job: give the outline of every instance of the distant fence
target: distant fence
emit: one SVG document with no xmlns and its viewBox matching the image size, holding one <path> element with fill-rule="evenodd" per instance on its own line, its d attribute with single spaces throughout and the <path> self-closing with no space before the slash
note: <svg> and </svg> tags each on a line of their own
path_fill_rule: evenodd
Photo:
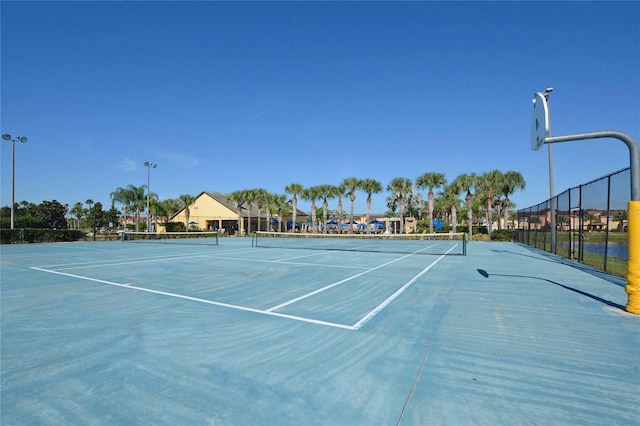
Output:
<svg viewBox="0 0 640 426">
<path fill-rule="evenodd" d="M 552 206 L 555 211 L 556 245 L 556 254 L 620 276 L 626 276 L 628 252 L 627 223 L 627 206 L 631 193 L 630 168 L 626 168 L 592 181 L 567 190 L 553 198 L 528 208 L 518 210 L 518 224 L 514 235 L 515 241 L 550 252 L 552 251 L 551 236 L 551 216 Z"/>
</svg>

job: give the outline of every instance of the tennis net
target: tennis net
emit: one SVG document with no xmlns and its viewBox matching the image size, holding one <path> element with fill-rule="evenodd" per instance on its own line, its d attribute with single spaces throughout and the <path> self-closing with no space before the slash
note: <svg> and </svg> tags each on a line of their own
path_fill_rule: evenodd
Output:
<svg viewBox="0 0 640 426">
<path fill-rule="evenodd" d="M 467 247 L 466 234 L 462 233 L 405 234 L 382 235 L 378 234 L 337 234 L 289 233 L 260 231 L 253 234 L 252 247 L 284 248 L 349 251 L 423 254 L 438 255 L 442 254 L 453 255 L 466 255 Z"/>
<path fill-rule="evenodd" d="M 139 232 L 123 232 L 121 238 L 123 242 L 142 242 L 155 243 L 178 244 L 191 244 L 214 245 L 218 245 L 218 233 L 214 231 L 193 231 L 191 232 L 161 232 L 157 233 Z"/>
</svg>

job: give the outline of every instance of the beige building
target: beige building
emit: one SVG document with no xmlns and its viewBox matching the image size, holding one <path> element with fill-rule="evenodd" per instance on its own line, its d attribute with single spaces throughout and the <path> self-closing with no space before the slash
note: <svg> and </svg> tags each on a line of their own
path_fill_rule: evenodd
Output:
<svg viewBox="0 0 640 426">
<path fill-rule="evenodd" d="M 170 223 L 182 223 L 190 229 L 196 229 L 204 231 L 218 230 L 224 235 L 236 235 L 238 231 L 238 215 L 236 205 L 228 201 L 226 194 L 216 192 L 204 191 L 196 197 L 194 202 L 189 207 L 188 223 L 185 209 L 180 210 L 169 219 Z M 252 232 L 258 230 L 258 218 L 259 212 L 254 202 L 250 211 L 245 206 L 241 212 L 241 232 L 243 236 L 248 230 Z M 278 215 L 271 215 L 268 219 L 266 209 L 262 208 L 260 214 L 260 230 L 278 230 Z M 306 222 L 308 218 L 306 213 L 298 209 L 296 222 L 301 223 Z M 291 228 L 291 217 L 290 213 L 282 217 L 282 230 L 287 229 L 287 221 Z M 249 229 L 249 218 L 252 222 Z"/>
</svg>

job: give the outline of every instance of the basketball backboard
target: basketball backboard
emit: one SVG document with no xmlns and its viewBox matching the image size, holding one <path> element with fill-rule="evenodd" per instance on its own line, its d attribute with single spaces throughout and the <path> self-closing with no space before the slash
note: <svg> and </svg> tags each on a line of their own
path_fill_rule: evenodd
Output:
<svg viewBox="0 0 640 426">
<path fill-rule="evenodd" d="M 543 93 L 534 93 L 533 105 L 534 104 L 531 127 L 531 150 L 539 150 L 545 142 L 545 140 L 549 135 L 550 128 L 549 127 L 549 112 L 547 100 Z"/>
</svg>

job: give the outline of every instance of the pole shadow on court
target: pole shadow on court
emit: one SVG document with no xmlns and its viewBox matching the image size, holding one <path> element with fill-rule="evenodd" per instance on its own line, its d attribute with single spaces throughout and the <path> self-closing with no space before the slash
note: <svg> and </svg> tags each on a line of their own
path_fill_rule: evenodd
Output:
<svg viewBox="0 0 640 426">
<path fill-rule="evenodd" d="M 574 292 L 610 306 L 618 309 L 625 310 L 624 306 L 585 292 L 560 283 L 544 278 L 531 276 L 521 275 L 501 274 L 497 274 L 493 273 L 489 274 L 486 270 L 481 269 L 477 269 L 478 273 L 485 278 L 496 277 L 521 278 L 537 280 L 541 280 L 558 286 L 570 291 Z"/>
</svg>

